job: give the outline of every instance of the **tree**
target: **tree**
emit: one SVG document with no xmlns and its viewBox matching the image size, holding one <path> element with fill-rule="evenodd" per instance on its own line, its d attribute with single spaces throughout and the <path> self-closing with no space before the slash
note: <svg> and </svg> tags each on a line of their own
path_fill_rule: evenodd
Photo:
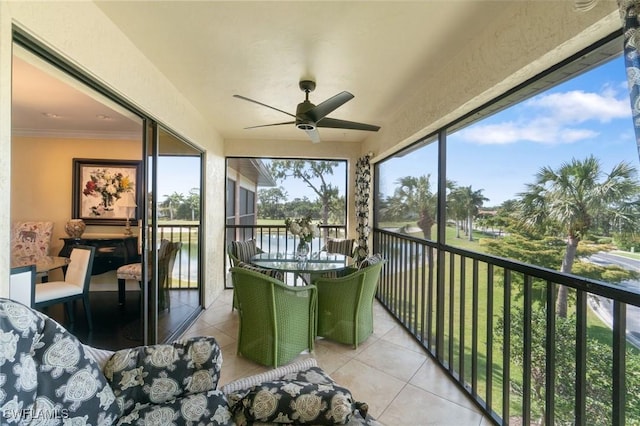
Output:
<svg viewBox="0 0 640 426">
<path fill-rule="evenodd" d="M 184 195 L 174 191 L 171 195 L 165 195 L 165 199 L 161 204 L 168 209 L 169 213 L 169 220 L 174 220 L 175 214 L 178 207 L 183 203 L 185 198 Z"/>
<path fill-rule="evenodd" d="M 523 225 L 553 234 L 561 233 L 566 239 L 566 248 L 560 272 L 571 273 L 579 242 L 592 229 L 594 216 L 605 214 L 610 216 L 619 229 L 627 229 L 629 224 L 635 224 L 640 216 L 638 209 L 638 197 L 640 186 L 636 178 L 636 169 L 626 162 L 622 162 L 615 166 L 609 174 L 603 173 L 600 163 L 596 158 L 590 156 L 582 161 L 574 159 L 568 163 L 564 163 L 556 170 L 545 166 L 537 173 L 535 183 L 525 185 L 527 190 L 520 194 L 520 219 Z M 565 318 L 567 314 L 567 287 L 559 286 L 556 303 L 557 315 Z"/>
<path fill-rule="evenodd" d="M 408 176 L 400 178 L 396 181 L 397 187 L 392 195 L 387 201 L 387 214 L 392 217 L 399 218 L 418 218 L 417 225 L 422 231 L 425 239 L 431 239 L 431 231 L 436 219 L 437 197 L 437 193 L 432 192 L 430 186 L 430 175 L 425 175 L 418 177 Z"/>
<path fill-rule="evenodd" d="M 189 194 L 185 201 L 185 202 L 189 209 L 191 214 L 191 221 L 195 221 L 198 216 L 199 219 L 199 214 L 200 204 L 200 194 L 198 188 L 192 188 L 189 192 Z"/>
<path fill-rule="evenodd" d="M 317 195 L 321 206 L 321 224 L 328 224 L 332 202 L 339 196 L 339 188 L 326 180 L 328 176 L 333 175 L 333 169 L 341 164 L 336 161 L 298 160 L 274 160 L 270 165 L 270 170 L 273 176 L 280 181 L 290 178 L 300 179 Z"/>
<path fill-rule="evenodd" d="M 501 344 L 504 352 L 509 351 L 511 361 L 521 367 L 525 366 L 523 354 L 525 330 L 531 330 L 531 342 L 537 342 L 531 346 L 531 415 L 538 418 L 537 424 L 542 424 L 545 413 L 546 356 L 546 347 L 543 343 L 546 339 L 546 313 L 543 306 L 533 306 L 531 324 L 525 324 L 523 310 L 518 307 L 512 308 L 509 324 L 511 330 L 509 347 L 504 347 L 504 315 L 499 316 L 495 329 L 496 341 Z M 555 380 L 554 399 L 554 416 L 557 424 L 573 424 L 575 417 L 574 409 L 575 391 L 576 318 L 557 318 L 554 336 L 555 356 L 555 370 L 562 373 L 562 380 Z M 587 377 L 586 402 L 587 424 L 612 424 L 611 395 L 613 375 L 613 358 L 611 346 L 592 338 L 588 338 L 586 366 Z M 640 368 L 640 356 L 627 345 L 626 354 L 626 370 L 632 373 L 625 376 L 627 421 L 635 425 L 640 419 L 640 375 L 634 373 Z M 516 393 L 522 393 L 522 383 L 514 383 L 512 387 Z M 519 380 L 516 376 L 512 376 L 513 381 Z"/>
<path fill-rule="evenodd" d="M 284 206 L 283 202 L 287 199 L 288 195 L 287 191 L 281 186 L 265 189 L 259 189 L 258 192 L 259 216 L 262 218 L 269 218 L 274 219 L 283 218 L 285 214 Z"/>
<path fill-rule="evenodd" d="M 462 220 L 466 220 L 465 228 L 469 241 L 473 241 L 473 219 L 477 216 L 479 209 L 488 198 L 484 197 L 482 193 L 482 189 L 474 191 L 471 186 L 465 186 L 461 187 L 454 187 L 449 196 L 448 203 L 450 199 L 453 203 L 453 211 L 457 221 Z M 457 232 L 457 237 L 459 237 L 459 232 Z"/>
</svg>

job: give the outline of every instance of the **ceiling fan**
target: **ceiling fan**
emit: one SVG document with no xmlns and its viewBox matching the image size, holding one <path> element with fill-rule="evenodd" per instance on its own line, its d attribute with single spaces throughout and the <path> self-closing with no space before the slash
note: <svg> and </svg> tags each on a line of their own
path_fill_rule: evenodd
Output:
<svg viewBox="0 0 640 426">
<path fill-rule="evenodd" d="M 283 125 L 295 124 L 297 128 L 305 131 L 313 143 L 321 142 L 317 127 L 371 131 L 378 131 L 381 127 L 373 125 L 325 117 L 355 96 L 345 90 L 317 105 L 315 105 L 309 101 L 309 93 L 315 89 L 316 85 L 315 81 L 305 80 L 299 82 L 300 89 L 305 92 L 305 100 L 298 104 L 295 115 L 255 100 L 239 95 L 233 95 L 234 97 L 258 104 L 273 109 L 279 111 L 296 119 L 292 121 L 247 127 L 246 129 Z"/>
</svg>

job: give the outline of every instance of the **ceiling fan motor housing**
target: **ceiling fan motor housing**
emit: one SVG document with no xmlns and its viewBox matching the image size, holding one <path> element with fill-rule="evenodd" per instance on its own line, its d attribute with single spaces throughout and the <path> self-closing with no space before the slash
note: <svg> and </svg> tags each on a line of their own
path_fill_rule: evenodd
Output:
<svg viewBox="0 0 640 426">
<path fill-rule="evenodd" d="M 306 100 L 298 104 L 296 111 L 296 122 L 295 124 L 297 128 L 303 130 L 308 131 L 316 129 L 316 123 L 305 115 L 308 111 L 315 107 L 315 105 L 307 100 Z"/>
</svg>

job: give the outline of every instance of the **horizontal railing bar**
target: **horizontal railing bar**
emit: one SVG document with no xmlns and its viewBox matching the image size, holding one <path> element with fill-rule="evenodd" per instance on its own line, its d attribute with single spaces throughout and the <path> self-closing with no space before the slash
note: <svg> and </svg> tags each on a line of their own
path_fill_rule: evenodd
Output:
<svg viewBox="0 0 640 426">
<path fill-rule="evenodd" d="M 551 281 L 557 284 L 562 285 L 578 290 L 583 291 L 604 297 L 619 300 L 624 300 L 628 305 L 632 305 L 640 307 L 640 293 L 616 285 L 603 282 L 570 274 L 562 273 L 558 271 L 533 265 L 489 255 L 470 251 L 455 247 L 444 245 L 439 248 L 444 251 L 472 258 L 490 264 L 524 274 L 547 281 Z M 402 239 L 413 240 L 420 242 L 425 246 L 437 246 L 432 242 L 409 236 L 402 235 Z M 385 234 L 398 236 L 399 234 L 393 232 L 375 228 L 375 231 Z"/>
</svg>

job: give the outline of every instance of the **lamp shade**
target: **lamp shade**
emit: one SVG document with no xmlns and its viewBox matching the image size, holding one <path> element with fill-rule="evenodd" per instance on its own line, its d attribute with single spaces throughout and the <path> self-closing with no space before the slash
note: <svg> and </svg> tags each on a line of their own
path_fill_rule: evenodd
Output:
<svg viewBox="0 0 640 426">
<path fill-rule="evenodd" d="M 129 208 L 133 208 L 137 207 L 136 201 L 134 196 L 132 192 L 124 192 L 119 203 L 120 206 L 123 207 Z"/>
</svg>

